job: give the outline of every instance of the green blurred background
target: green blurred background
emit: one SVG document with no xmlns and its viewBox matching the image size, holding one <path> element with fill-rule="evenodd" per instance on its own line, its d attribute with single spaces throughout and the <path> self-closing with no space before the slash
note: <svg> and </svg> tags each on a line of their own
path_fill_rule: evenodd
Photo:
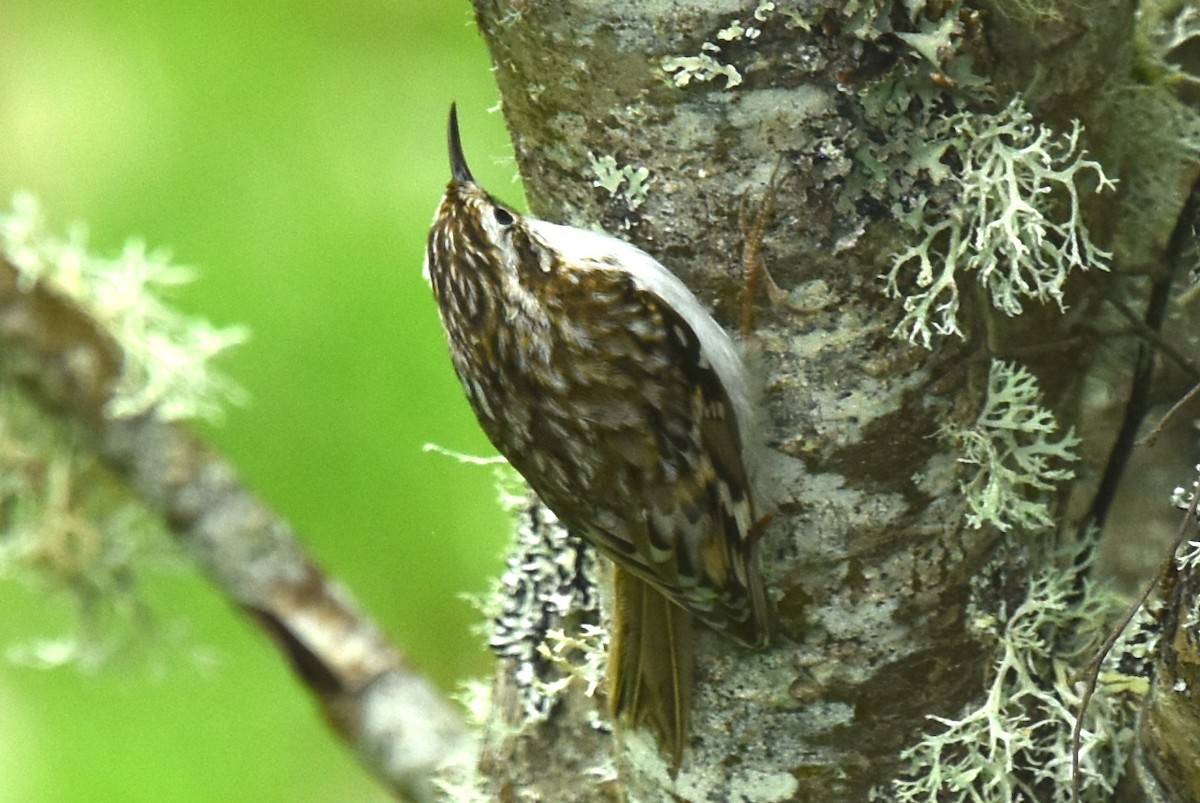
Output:
<svg viewBox="0 0 1200 803">
<path fill-rule="evenodd" d="M 344 583 L 417 665 L 447 690 L 490 670 L 487 656 L 471 627 L 480 617 L 462 595 L 482 592 L 498 570 L 507 530 L 492 471 L 421 451 L 426 441 L 471 454 L 490 454 L 452 375 L 430 295 L 420 275 L 424 235 L 447 175 L 444 128 L 448 102 L 457 100 L 475 175 L 504 198 L 521 200 L 505 135 L 486 53 L 465 0 L 213 0 L 192 4 L 153 0 L 5 0 L 0 6 L 0 198 L 6 209 L 14 191 L 27 188 L 41 199 L 53 231 L 86 221 L 93 251 L 114 256 L 130 235 L 170 250 L 177 262 L 199 268 L 199 280 L 174 296 L 181 308 L 222 325 L 245 323 L 254 334 L 221 365 L 250 391 L 252 402 L 207 431 L 252 487 L 294 524 L 317 561 Z M 134 662 L 89 673 L 73 667 L 41 671 L 0 661 L 0 801 L 387 801 L 327 730 L 311 702 L 261 636 L 191 571 L 152 579 L 146 591 L 156 609 L 188 625 L 184 649 L 210 652 L 212 664 L 174 659 L 165 675 Z M 71 605 L 8 581 L 0 584 L 0 649 L 71 629 Z"/>
</svg>

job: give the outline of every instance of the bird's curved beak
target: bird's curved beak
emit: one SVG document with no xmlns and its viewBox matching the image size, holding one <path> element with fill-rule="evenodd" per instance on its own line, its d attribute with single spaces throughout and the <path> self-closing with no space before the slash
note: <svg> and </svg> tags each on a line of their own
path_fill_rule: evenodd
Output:
<svg viewBox="0 0 1200 803">
<path fill-rule="evenodd" d="M 448 140 L 449 160 L 453 179 L 458 181 L 476 183 L 471 173 L 462 150 L 456 111 L 456 104 L 452 103 L 449 111 L 448 130 Z"/>
</svg>

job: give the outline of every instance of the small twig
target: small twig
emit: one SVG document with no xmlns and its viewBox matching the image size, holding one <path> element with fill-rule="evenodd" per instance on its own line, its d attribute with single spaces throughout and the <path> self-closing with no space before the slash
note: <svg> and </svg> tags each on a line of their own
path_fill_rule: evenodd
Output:
<svg viewBox="0 0 1200 803">
<path fill-rule="evenodd" d="M 1200 367 L 1164 338 L 1161 333 L 1139 318 L 1135 312 L 1124 302 L 1118 298 L 1111 292 L 1106 292 L 1103 296 L 1104 300 L 1108 303 L 1130 322 L 1132 333 L 1148 342 L 1155 349 L 1177 364 L 1194 379 L 1200 379 Z"/>
<path fill-rule="evenodd" d="M 1081 674 L 1085 684 L 1081 696 L 1076 721 L 1072 730 L 1071 747 L 1072 801 L 1079 803 L 1081 790 L 1080 755 L 1083 723 L 1091 699 L 1095 691 L 1103 662 L 1139 610 L 1144 606 L 1150 595 L 1168 576 L 1179 548 L 1186 539 L 1189 525 L 1196 516 L 1200 493 L 1200 488 L 1194 494 L 1166 558 L 1155 575 L 1125 612 Z"/>
<path fill-rule="evenodd" d="M 1025 344 L 996 351 L 992 351 L 985 348 L 974 353 L 968 358 L 976 361 L 997 359 L 1018 360 L 1035 358 L 1040 355 L 1060 353 L 1069 349 L 1078 349 L 1086 345 L 1091 338 L 1081 334 L 1068 336 L 1046 342 Z"/>
<path fill-rule="evenodd" d="M 1149 433 L 1137 442 L 1138 445 L 1152 446 L 1173 418 L 1184 408 L 1200 394 L 1200 383 L 1197 383 L 1179 400 L 1172 406 Z"/>
</svg>

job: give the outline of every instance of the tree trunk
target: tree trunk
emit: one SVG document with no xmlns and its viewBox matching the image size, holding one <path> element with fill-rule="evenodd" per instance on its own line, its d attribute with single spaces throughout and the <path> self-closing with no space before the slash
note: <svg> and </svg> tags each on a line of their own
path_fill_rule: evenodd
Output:
<svg viewBox="0 0 1200 803">
<path fill-rule="evenodd" d="M 1196 175 L 1197 117 L 1167 90 L 1165 24 L 1147 7 L 1135 24 L 1135 3 L 839 3 L 786 11 L 784 3 L 475 0 L 478 23 L 488 42 L 532 213 L 555 222 L 603 229 L 640 245 L 678 274 L 730 329 L 739 319 L 743 261 L 754 263 L 755 223 L 764 224 L 761 257 L 783 296 L 756 298 L 757 325 L 745 341 L 762 385 L 763 490 L 775 503 L 762 557 L 780 627 L 770 650 L 747 652 L 707 631 L 697 634 L 697 696 L 688 751 L 676 780 L 642 734 L 610 739 L 599 691 L 588 698 L 589 667 L 564 691 L 530 680 L 554 664 L 530 646 L 558 627 L 560 648 L 581 625 L 598 623 L 589 586 L 603 569 L 581 556 L 569 581 L 577 608 L 547 608 L 525 634 L 505 630 L 498 642 L 527 641 L 525 651 L 502 650 L 483 767 L 492 793 L 503 800 L 819 800 L 914 799 L 937 772 L 948 776 L 936 799 L 1069 799 L 1069 760 L 1060 732 L 1017 757 L 1004 797 L 968 797 L 964 789 L 988 786 L 986 772 L 972 781 L 959 749 L 921 740 L 959 725 L 998 693 L 997 672 L 1023 677 L 1007 635 L 1050 608 L 1042 600 L 1056 571 L 1065 579 L 1065 618 L 1033 627 L 1053 650 L 1094 648 L 1104 623 L 1081 635 L 1080 618 L 1093 612 L 1089 525 L 1101 523 L 1142 413 L 1154 355 L 1147 335 L 1162 321 L 1180 238 L 1171 239 Z M 576 548 L 534 504 L 524 532 L 524 555 Z M 1085 759 L 1085 799 L 1105 799 L 1121 763 L 1119 754 L 1102 767 L 1099 745 Z M 1018 688 L 1003 692 L 1016 709 L 1028 711 L 1054 698 Z M 1133 728 L 1114 712 L 1116 734 L 1103 750 L 1116 750 Z M 1037 417 L 1038 426 L 1001 420 L 1018 407 Z M 596 652 L 580 641 L 573 662 L 586 664 Z M 1064 658 L 1082 668 L 1087 652 Z"/>
</svg>

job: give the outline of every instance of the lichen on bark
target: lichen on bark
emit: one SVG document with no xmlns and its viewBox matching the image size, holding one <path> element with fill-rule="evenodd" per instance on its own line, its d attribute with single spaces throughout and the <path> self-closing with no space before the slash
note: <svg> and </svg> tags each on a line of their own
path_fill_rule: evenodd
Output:
<svg viewBox="0 0 1200 803">
<path fill-rule="evenodd" d="M 699 639 L 694 733 L 681 773 L 673 782 L 643 739 L 618 733 L 612 784 L 631 799 L 861 800 L 902 771 L 901 753 L 926 731 L 930 715 L 952 720 L 977 700 L 996 654 L 970 621 L 973 581 L 985 567 L 1001 565 L 999 588 L 1018 603 L 1029 590 L 1032 567 L 1076 536 L 1090 511 L 1116 436 L 1111 416 L 1082 403 L 1086 384 L 1103 380 L 1124 399 L 1135 344 L 1114 340 L 1099 349 L 1082 334 L 1113 321 L 1115 312 L 1095 299 L 1117 281 L 1131 310 L 1143 308 L 1152 286 L 1096 273 L 1089 283 L 1064 273 L 1048 305 L 1035 294 L 1019 309 L 994 310 L 985 293 L 959 286 L 958 339 L 932 339 L 927 350 L 891 336 L 904 312 L 880 279 L 915 238 L 897 215 L 963 164 L 949 149 L 931 153 L 937 120 L 1000 113 L 1021 91 L 1030 120 L 1075 138 L 1118 189 L 1073 202 L 1064 186 L 1045 201 L 1067 228 L 1043 232 L 1050 246 L 1070 248 L 1080 224 L 1093 233 L 1080 265 L 1113 249 L 1113 271 L 1161 264 L 1164 238 L 1140 245 L 1117 213 L 1155 169 L 1179 169 L 1178 150 L 1162 147 L 1155 165 L 1133 165 L 1108 137 L 1089 137 L 1093 121 L 1133 126 L 1095 76 L 1074 68 L 1030 81 L 1029 49 L 1075 47 L 1080 54 L 1103 52 L 1114 76 L 1131 61 L 1131 3 L 1113 3 L 1113 16 L 1080 22 L 1073 10 L 1037 14 L 1014 4 L 994 3 L 991 16 L 956 3 L 606 3 L 476 0 L 477 19 L 489 47 L 532 212 L 555 222 L 606 229 L 643 247 L 677 273 L 729 327 L 737 318 L 744 222 L 762 201 L 772 175 L 781 175 L 765 240 L 766 262 L 786 301 L 761 305 L 758 328 L 746 344 L 761 379 L 763 436 L 770 450 L 767 491 L 777 502 L 762 552 L 782 631 L 771 650 L 748 654 L 705 632 Z M 1085 442 L 1074 480 L 1042 499 L 1057 528 L 1039 541 L 969 525 L 970 506 L 958 489 L 971 472 L 935 433 L 973 424 L 985 402 L 991 357 L 1015 358 L 1041 384 L 1045 407 Z M 594 164 L 643 167 L 653 179 L 637 205 L 595 183 Z M 520 734 L 526 749 L 562 750 L 577 717 L 571 704 Z M 534 799 L 556 783 L 514 766 L 491 766 L 495 784 L 519 799 Z M 1037 36 L 1019 49 L 1003 47 L 1025 26 L 1037 26 Z M 1185 193 L 1155 207 L 1177 215 Z M 944 257 L 946 242 L 934 236 L 928 247 Z M 502 662 L 500 686 L 512 682 Z"/>
</svg>

